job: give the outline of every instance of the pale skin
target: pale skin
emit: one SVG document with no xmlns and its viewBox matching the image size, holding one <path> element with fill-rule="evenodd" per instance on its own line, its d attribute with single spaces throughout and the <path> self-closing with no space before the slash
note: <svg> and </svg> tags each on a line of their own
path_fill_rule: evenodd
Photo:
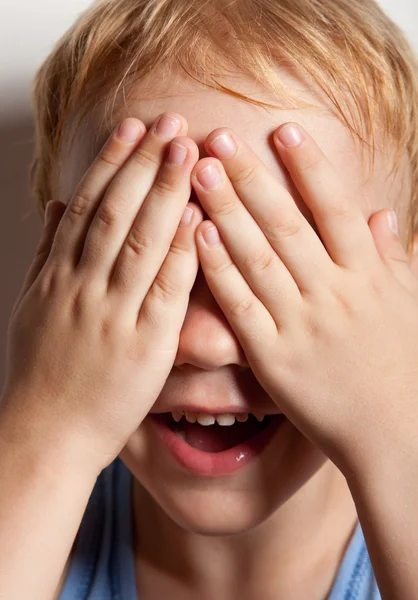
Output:
<svg viewBox="0 0 418 600">
<path fill-rule="evenodd" d="M 257 471 L 247 473 L 245 483 L 238 478 L 229 488 L 227 482 L 209 490 L 193 481 L 186 494 L 180 491 L 181 475 L 171 474 L 169 493 L 160 487 L 161 473 L 155 475 L 157 462 L 149 461 L 150 444 L 145 422 L 131 438 L 120 455 L 133 473 L 137 579 L 143 597 L 150 600 L 175 591 L 176 598 L 250 598 L 257 595 L 288 598 L 326 598 L 357 519 L 353 493 L 364 502 L 357 508 L 369 517 L 374 506 L 372 497 L 366 502 L 359 482 L 376 467 L 383 450 L 374 403 L 368 402 L 369 412 L 354 412 L 352 402 L 337 391 L 345 385 L 344 365 L 348 359 L 365 360 L 352 346 L 341 355 L 326 336 L 317 346 L 299 329 L 292 334 L 301 361 L 289 366 L 276 323 L 301 323 L 301 288 L 308 297 L 321 298 L 321 290 L 344 286 L 347 302 L 371 301 L 369 276 L 381 285 L 380 290 L 396 288 L 413 322 L 417 266 L 415 257 L 407 259 L 396 236 L 386 230 L 385 212 L 401 194 L 404 207 L 410 193 L 406 171 L 387 182 L 385 157 L 380 157 L 370 180 L 363 182 L 358 151 L 340 122 L 314 110 L 267 112 L 216 92 L 185 86 L 146 100 L 139 88 L 140 101 L 130 103 L 129 114 L 140 118 L 148 129 L 158 114 L 182 107 L 179 143 L 187 147 L 196 142 L 202 156 L 217 157 L 209 143 L 223 133 L 231 133 L 239 147 L 233 158 L 202 158 L 192 171 L 193 199 L 199 201 L 207 220 L 197 230 L 196 241 L 204 277 L 198 277 L 193 288 L 168 391 L 182 382 L 182 369 L 195 375 L 197 384 L 216 380 L 219 388 L 232 383 L 238 368 L 249 368 L 242 350 L 253 357 L 252 370 L 277 405 L 299 428 L 288 422 L 286 451 L 272 464 L 279 476 L 263 493 L 271 498 L 264 507 L 265 495 L 253 499 L 249 513 L 240 510 L 240 500 L 248 505 L 252 477 L 257 482 Z M 382 544 L 384 521 L 376 519 L 376 530 L 364 527 L 379 583 L 389 597 L 403 597 L 418 584 L 401 567 L 403 553 L 410 550 L 407 539 L 398 549 L 399 568 L 385 564 Z M 305 317 L 328 323 L 331 307 L 335 308 L 335 320 L 329 324 L 329 335 L 347 325 L 346 316 L 333 297 L 322 293 L 322 301 Z M 316 140 L 307 135 L 302 146 L 287 150 L 272 133 L 287 119 L 302 124 Z M 62 200 L 74 186 L 88 164 L 85 138 L 70 158 L 71 167 L 61 179 Z M 301 348 L 312 343 L 311 352 L 344 367 L 326 387 L 316 359 L 309 368 L 308 355 L 303 363 Z M 222 182 L 212 193 L 204 190 L 195 178 L 198 170 L 210 164 L 219 166 Z M 252 316 L 269 340 L 269 354 L 258 353 L 243 315 Z M 397 350 L 407 357 L 405 371 L 398 374 L 399 384 L 413 369 L 414 351 L 409 332 Z M 209 250 L 201 240 L 199 232 L 216 224 L 225 244 Z M 356 342 L 364 338 L 374 340 L 363 350 L 377 356 L 387 337 L 378 340 L 364 323 Z M 275 247 L 270 246 L 262 222 L 277 223 Z M 306 373 L 306 388 L 294 384 L 292 370 Z M 274 352 L 283 369 L 272 373 L 267 358 Z M 259 291 L 264 272 L 273 285 L 265 297 Z M 414 396 L 406 400 L 408 417 L 397 429 L 408 428 Z M 313 212 L 318 218 L 316 223 L 329 253 L 325 251 L 313 229 Z M 364 394 L 383 402 L 379 385 Z M 365 454 L 374 457 L 360 474 Z M 315 380 L 317 393 L 326 393 L 321 404 L 315 400 Z M 342 279 L 343 267 L 358 275 Z M 405 212 L 398 213 L 403 238 Z M 394 295 L 392 299 L 393 319 L 399 306 Z M 390 407 L 381 405 L 377 414 L 384 415 Z M 278 309 L 279 289 L 286 292 Z M 279 156 L 291 173 L 291 179 L 279 161 Z M 252 269 L 244 268 L 245 261 L 255 262 Z M 290 227 L 289 220 L 304 227 Z M 232 315 L 231 306 L 242 307 Z M 242 578 L 243 564 L 249 577 Z M 362 377 L 373 377 L 366 369 Z M 382 314 L 391 312 L 388 304 Z M 351 492 L 346 479 L 353 483 Z"/>
<path fill-rule="evenodd" d="M 129 105 L 140 132 L 136 147 L 113 136 L 89 171 L 79 191 L 78 212 L 56 209 L 17 304 L 12 352 L 34 368 L 19 374 L 19 360 L 11 361 L 0 432 L 8 484 L 25 448 L 42 456 L 42 473 L 68 503 L 68 491 L 54 474 L 63 455 L 69 482 L 86 464 L 86 481 L 78 482 L 78 509 L 65 510 L 56 503 L 38 518 L 47 498 L 36 507 L 29 496 L 18 487 L 12 511 L 17 518 L 1 520 L 0 542 L 7 542 L 14 572 L 34 554 L 29 543 L 9 543 L 36 524 L 51 555 L 39 548 L 39 566 L 18 582 L 6 568 L 0 582 L 14 599 L 36 589 L 35 598 L 50 598 L 55 574 L 68 554 L 94 475 L 119 453 L 135 477 L 133 490 L 136 576 L 142 600 L 172 596 L 178 600 L 256 598 L 326 598 L 359 513 L 383 598 L 416 597 L 415 509 L 418 492 L 414 484 L 416 394 L 417 262 L 407 258 L 398 237 L 386 228 L 386 210 L 401 193 L 409 194 L 403 178 L 386 182 L 383 157 L 368 183 L 362 179 L 358 153 L 341 124 L 324 112 L 268 113 L 218 93 L 170 87 L 170 93 Z M 289 420 L 264 457 L 233 477 L 202 481 L 168 465 L 152 437 L 146 415 L 153 406 L 169 410 L 175 391 L 195 395 L 202 389 L 206 406 L 248 383 L 256 384 L 246 407 L 286 413 Z M 78 139 L 63 163 L 56 198 L 67 203 L 100 147 L 96 147 L 100 114 L 86 137 Z M 133 220 L 149 190 L 148 201 L 136 218 L 160 242 L 142 263 L 124 242 L 127 217 Z M 175 249 L 152 296 L 146 296 L 144 281 L 164 258 L 191 190 L 193 185 L 194 221 L 176 234 Z M 174 331 L 162 338 L 155 306 L 157 297 L 173 310 L 162 333 L 185 313 L 170 373 L 167 351 L 173 352 Z M 161 168 L 159 187 L 152 187 L 165 152 L 173 138 L 188 150 L 186 164 Z M 289 120 L 304 125 L 302 144 L 286 149 L 278 139 L 279 126 Z M 227 131 L 235 137 L 239 148 L 232 158 L 216 159 L 209 143 Z M 198 171 L 209 164 L 218 165 L 223 183 L 215 191 L 204 191 L 195 179 Z M 86 235 L 85 213 L 105 204 L 118 218 L 93 221 L 80 261 L 78 241 Z M 179 130 L 162 141 L 155 133 L 156 118 L 166 111 L 181 124 Z M 200 242 L 200 231 L 217 224 L 225 245 L 209 250 Z M 263 345 L 253 343 L 249 322 L 263 333 Z M 178 305 L 169 304 L 170 290 L 181 281 Z M 143 299 L 153 319 L 137 318 Z M 46 441 L 60 441 L 51 462 Z M 24 325 L 30 318 L 34 335 L 29 345 Z M 12 408 L 18 403 L 27 422 L 25 427 Z M 0 499 L 0 514 L 9 515 L 7 498 Z M 161 380 L 168 379 L 159 395 L 156 367 Z M 324 247 L 313 229 L 315 215 Z M 56 529 L 48 524 L 60 523 L 60 540 L 56 540 Z M 267 273 L 268 288 L 262 285 L 261 272 Z M 382 384 L 382 372 L 393 377 Z M 391 409 L 391 427 L 384 418 Z M 117 268 L 109 275 L 120 250 Z M 107 335 L 104 346 L 97 331 Z M 48 390 L 41 384 L 48 373 Z M 245 406 L 238 392 L 236 405 Z M 56 345 L 57 333 L 65 343 Z"/>
</svg>

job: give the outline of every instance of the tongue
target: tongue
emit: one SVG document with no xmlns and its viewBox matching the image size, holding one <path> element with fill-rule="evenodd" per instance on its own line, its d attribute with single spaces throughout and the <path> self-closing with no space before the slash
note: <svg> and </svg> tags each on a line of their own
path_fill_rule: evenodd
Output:
<svg viewBox="0 0 418 600">
<path fill-rule="evenodd" d="M 233 447 L 245 441 L 251 437 L 261 429 L 262 425 L 253 419 L 249 419 L 246 423 L 236 423 L 231 426 L 221 426 L 217 423 L 210 426 L 203 426 L 197 423 L 184 422 L 184 428 L 185 440 L 191 446 L 205 452 L 220 452 Z"/>
</svg>

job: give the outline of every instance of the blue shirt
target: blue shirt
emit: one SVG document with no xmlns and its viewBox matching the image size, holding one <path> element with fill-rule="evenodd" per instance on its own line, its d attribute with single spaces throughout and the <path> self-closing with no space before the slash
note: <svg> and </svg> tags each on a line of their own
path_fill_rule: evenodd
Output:
<svg viewBox="0 0 418 600">
<path fill-rule="evenodd" d="M 136 591 L 133 548 L 133 518 L 131 497 L 132 475 L 121 459 L 117 458 L 100 473 L 88 502 L 75 542 L 74 555 L 59 600 L 140 600 Z M 358 523 L 347 548 L 336 577 L 328 600 L 381 600 L 368 553 L 360 523 Z"/>
</svg>

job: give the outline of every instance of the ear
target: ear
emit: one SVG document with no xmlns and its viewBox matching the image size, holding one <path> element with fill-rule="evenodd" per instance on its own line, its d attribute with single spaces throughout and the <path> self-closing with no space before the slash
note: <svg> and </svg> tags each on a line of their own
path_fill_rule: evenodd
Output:
<svg viewBox="0 0 418 600">
<path fill-rule="evenodd" d="M 404 246 L 399 235 L 390 229 L 387 218 L 390 212 L 388 209 L 383 209 L 373 214 L 369 220 L 369 226 L 375 242 L 376 247 L 381 258 L 385 265 L 392 273 L 406 288 L 415 293 L 418 292 L 418 233 L 417 231 L 412 242 L 409 255 L 406 251 L 406 242 Z"/>
<path fill-rule="evenodd" d="M 411 255 L 408 260 L 410 267 L 410 268 L 417 278 L 418 278 L 418 231 L 416 232 L 415 232 L 411 248 Z"/>
<path fill-rule="evenodd" d="M 413 276 L 412 278 L 406 278 L 407 287 L 412 293 L 418 294 L 418 231 L 416 231 L 413 237 L 411 244 L 410 251 L 408 255 L 408 267 Z"/>
</svg>

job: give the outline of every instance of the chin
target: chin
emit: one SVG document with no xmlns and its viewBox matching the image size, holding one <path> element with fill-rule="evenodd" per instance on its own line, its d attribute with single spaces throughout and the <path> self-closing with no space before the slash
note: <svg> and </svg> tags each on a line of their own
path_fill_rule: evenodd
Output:
<svg viewBox="0 0 418 600">
<path fill-rule="evenodd" d="M 160 509 L 175 523 L 181 528 L 192 533 L 208 536 L 225 536 L 241 534 L 249 531 L 258 526 L 269 518 L 280 506 L 280 499 L 271 494 L 268 502 L 261 494 L 243 490 L 239 491 L 210 490 L 206 491 L 202 489 L 201 491 L 173 490 L 166 496 L 162 490 L 154 490 L 153 498 L 157 503 Z"/>
</svg>

